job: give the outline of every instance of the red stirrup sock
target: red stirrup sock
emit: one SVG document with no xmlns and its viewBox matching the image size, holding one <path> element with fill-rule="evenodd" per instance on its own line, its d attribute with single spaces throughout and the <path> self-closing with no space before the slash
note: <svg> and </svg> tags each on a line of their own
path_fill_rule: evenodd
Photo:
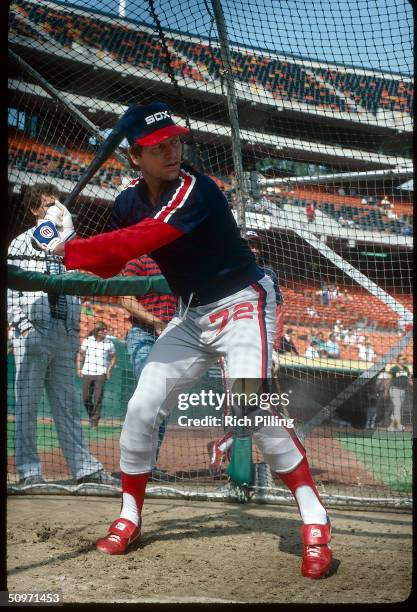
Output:
<svg viewBox="0 0 417 612">
<path fill-rule="evenodd" d="M 327 524 L 327 514 L 313 480 L 307 459 L 304 456 L 302 460 L 295 469 L 288 473 L 276 473 L 280 478 L 292 492 L 295 498 L 304 524 Z"/>
<path fill-rule="evenodd" d="M 151 475 L 151 472 L 140 474 L 127 474 L 121 471 L 122 493 L 122 507 L 120 517 L 129 520 L 137 526 L 139 525 L 141 512 L 143 507 L 146 485 L 148 480 Z"/>
</svg>

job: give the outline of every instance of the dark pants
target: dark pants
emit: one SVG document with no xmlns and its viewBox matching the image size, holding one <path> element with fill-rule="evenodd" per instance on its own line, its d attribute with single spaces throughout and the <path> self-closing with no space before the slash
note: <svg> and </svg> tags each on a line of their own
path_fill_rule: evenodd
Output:
<svg viewBox="0 0 417 612">
<path fill-rule="evenodd" d="M 106 379 L 106 374 L 100 375 L 83 375 L 83 403 L 88 413 L 91 424 L 97 424 L 100 418 L 102 399 L 103 401 L 104 387 Z"/>
</svg>

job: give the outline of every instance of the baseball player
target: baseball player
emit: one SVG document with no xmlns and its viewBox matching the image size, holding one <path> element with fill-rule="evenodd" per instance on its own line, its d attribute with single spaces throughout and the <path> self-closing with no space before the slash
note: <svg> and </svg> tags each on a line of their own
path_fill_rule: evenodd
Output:
<svg viewBox="0 0 417 612">
<path fill-rule="evenodd" d="M 190 390 L 197 380 L 221 356 L 225 357 L 233 390 L 253 385 L 252 381 L 265 381 L 269 377 L 275 329 L 276 299 L 273 282 L 258 266 L 245 240 L 240 237 L 239 230 L 224 195 L 210 178 L 181 163 L 181 136 L 189 130 L 174 124 L 169 107 L 162 102 L 137 107 L 136 121 L 127 135 L 130 160 L 141 173 L 116 199 L 112 219 L 121 229 L 85 239 L 74 239 L 65 243 L 54 240 L 53 253 L 63 256 L 67 269 L 85 269 L 106 278 L 117 274 L 129 259 L 148 253 L 156 261 L 175 295 L 180 298 L 179 314 L 172 319 L 153 346 L 128 407 L 120 439 L 121 458 L 122 502 L 120 515 L 111 525 L 106 536 L 96 542 L 98 550 L 110 554 L 122 554 L 140 537 L 142 509 L 147 481 L 150 476 L 158 441 L 159 423 L 168 416 L 176 404 L 179 394 Z M 330 548 L 331 528 L 327 514 L 313 481 L 304 448 L 290 429 L 264 426 L 254 432 L 253 437 L 273 473 L 278 474 L 294 495 L 303 521 L 302 536 L 304 546 L 302 575 L 312 578 L 321 578 L 329 572 L 333 555 Z M 41 248 L 51 248 L 40 239 Z"/>
</svg>

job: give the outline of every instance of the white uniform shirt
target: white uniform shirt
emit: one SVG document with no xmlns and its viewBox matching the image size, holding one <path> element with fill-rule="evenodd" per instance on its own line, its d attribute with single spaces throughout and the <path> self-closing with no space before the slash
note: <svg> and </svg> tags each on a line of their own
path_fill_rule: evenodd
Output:
<svg viewBox="0 0 417 612">
<path fill-rule="evenodd" d="M 81 350 L 85 352 L 85 356 L 83 366 L 81 371 L 83 375 L 102 375 L 106 373 L 112 356 L 115 352 L 114 343 L 106 336 L 102 341 L 98 342 L 97 341 L 93 334 L 84 339 L 81 346 Z"/>
<path fill-rule="evenodd" d="M 34 326 L 45 329 L 49 329 L 51 322 L 51 311 L 48 294 L 42 291 L 20 291 L 7 289 L 7 312 L 9 325 L 20 333 L 28 330 Z M 63 260 L 34 249 L 31 242 L 33 227 L 18 236 L 11 243 L 8 250 L 8 263 L 19 267 L 24 271 L 47 273 L 47 260 L 61 262 Z M 81 301 L 79 297 L 66 295 L 67 312 L 66 323 L 67 328 L 79 332 L 80 322 Z M 64 266 L 61 264 L 62 272 L 66 272 Z"/>
</svg>

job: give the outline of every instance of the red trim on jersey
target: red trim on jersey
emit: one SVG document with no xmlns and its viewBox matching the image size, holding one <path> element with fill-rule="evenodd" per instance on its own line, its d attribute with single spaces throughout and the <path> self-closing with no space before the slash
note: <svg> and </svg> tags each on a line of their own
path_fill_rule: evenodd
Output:
<svg viewBox="0 0 417 612">
<path fill-rule="evenodd" d="M 262 348 L 262 356 L 261 375 L 261 379 L 267 378 L 267 336 L 265 320 L 264 315 L 265 315 L 266 293 L 265 289 L 257 283 L 253 283 L 252 286 L 258 294 L 258 319 L 260 328 Z"/>
<path fill-rule="evenodd" d="M 175 193 L 171 201 L 166 204 L 161 210 L 160 212 L 155 215 L 155 219 L 162 221 L 166 221 L 164 220 L 175 211 L 175 209 L 183 205 L 188 196 L 187 193 L 191 185 L 193 178 L 190 174 L 181 171 L 179 176 L 183 179 L 183 183 L 179 189 Z"/>
<path fill-rule="evenodd" d="M 94 273 L 106 279 L 119 273 L 123 267 L 129 260 L 164 246 L 180 237 L 183 233 L 171 225 L 152 218 L 146 218 L 133 226 L 101 234 L 85 239 L 77 238 L 65 243 L 65 265 L 68 270 L 75 269 L 82 269 Z"/>
</svg>

